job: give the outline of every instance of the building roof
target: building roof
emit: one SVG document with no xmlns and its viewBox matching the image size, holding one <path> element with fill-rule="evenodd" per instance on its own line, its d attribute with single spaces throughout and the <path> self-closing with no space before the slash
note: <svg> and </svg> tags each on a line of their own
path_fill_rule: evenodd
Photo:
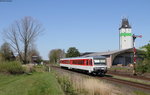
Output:
<svg viewBox="0 0 150 95">
<path fill-rule="evenodd" d="M 126 51 L 131 52 L 133 51 L 133 48 L 129 48 L 129 49 L 116 50 L 112 51 L 102 52 L 97 52 L 85 55 L 83 55 L 84 57 L 97 56 L 102 56 L 111 55 L 117 53 L 119 53 L 128 52 Z"/>
<path fill-rule="evenodd" d="M 118 29 L 125 28 L 131 28 L 130 24 L 129 23 L 127 18 L 123 18 L 125 19 L 122 19 L 122 23 L 120 28 Z"/>
</svg>

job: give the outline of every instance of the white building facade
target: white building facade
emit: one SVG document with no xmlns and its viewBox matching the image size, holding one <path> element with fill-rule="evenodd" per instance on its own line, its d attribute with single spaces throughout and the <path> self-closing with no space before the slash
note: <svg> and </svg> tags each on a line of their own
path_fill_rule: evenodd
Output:
<svg viewBox="0 0 150 95">
<path fill-rule="evenodd" d="M 123 20 L 122 18 L 122 24 L 120 28 L 119 29 L 119 39 L 120 37 L 119 42 L 119 48 L 120 50 L 125 49 L 133 48 L 133 40 L 131 26 L 129 24 L 128 19 L 124 18 Z"/>
</svg>

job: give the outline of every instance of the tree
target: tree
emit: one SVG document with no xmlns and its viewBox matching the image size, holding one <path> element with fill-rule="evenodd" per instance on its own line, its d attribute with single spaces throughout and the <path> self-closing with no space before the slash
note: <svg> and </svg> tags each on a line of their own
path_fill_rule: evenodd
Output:
<svg viewBox="0 0 150 95">
<path fill-rule="evenodd" d="M 66 57 L 76 57 L 80 56 L 80 52 L 78 51 L 79 50 L 74 47 L 70 47 L 67 51 Z"/>
<path fill-rule="evenodd" d="M 49 55 L 49 59 L 51 63 L 56 63 L 61 59 L 59 58 L 64 58 L 65 57 L 65 53 L 64 50 L 58 49 L 54 49 L 50 51 Z"/>
<path fill-rule="evenodd" d="M 148 43 L 148 44 L 143 46 L 143 47 L 140 48 L 144 50 L 140 52 L 140 56 L 143 60 L 139 62 L 138 63 L 140 64 L 137 64 L 136 69 L 136 71 L 141 73 L 142 74 L 146 72 L 150 72 L 150 43 Z M 141 65 L 141 63 L 142 63 L 142 64 Z"/>
<path fill-rule="evenodd" d="M 150 60 L 150 43 L 148 43 L 148 44 L 142 47 L 145 51 L 145 58 L 149 60 Z"/>
<path fill-rule="evenodd" d="M 148 63 L 150 64 L 150 43 L 147 43 L 149 44 L 142 46 L 144 47 L 140 47 L 144 50 L 143 52 L 143 56 L 144 58 L 143 63 L 149 64 Z"/>
<path fill-rule="evenodd" d="M 5 43 L 3 43 L 0 49 L 2 59 L 6 61 L 9 61 L 14 58 L 14 55 L 10 46 L 6 41 Z"/>
<path fill-rule="evenodd" d="M 0 63 L 2 60 L 2 55 L 0 51 Z"/>
<path fill-rule="evenodd" d="M 28 56 L 28 60 L 31 62 L 35 62 L 36 60 L 36 63 L 40 63 L 42 60 L 42 59 L 39 53 L 35 47 L 33 47 L 29 49 Z M 32 58 L 37 57 L 34 59 Z"/>
<path fill-rule="evenodd" d="M 23 19 L 16 21 L 7 29 L 5 30 L 4 31 L 6 35 L 6 37 L 9 43 L 18 54 L 20 61 L 25 64 L 28 62 L 28 58 L 27 60 L 28 55 L 27 55 L 29 51 L 29 46 L 32 45 L 30 44 L 34 42 L 36 37 L 43 31 L 41 24 L 37 21 L 31 17 L 24 17 Z"/>
</svg>

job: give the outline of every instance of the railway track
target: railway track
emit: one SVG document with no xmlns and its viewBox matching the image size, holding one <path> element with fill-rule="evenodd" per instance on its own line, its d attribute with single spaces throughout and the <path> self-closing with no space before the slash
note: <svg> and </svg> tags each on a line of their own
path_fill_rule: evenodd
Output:
<svg viewBox="0 0 150 95">
<path fill-rule="evenodd" d="M 97 79 L 101 79 L 108 80 L 109 81 L 118 83 L 131 86 L 137 88 L 146 89 L 144 90 L 149 90 L 150 92 L 150 85 L 140 83 L 128 81 L 127 80 L 123 80 L 110 77 L 96 77 Z"/>
<path fill-rule="evenodd" d="M 111 72 L 110 71 L 106 73 L 110 75 L 115 75 L 125 77 L 138 79 L 149 81 L 150 81 L 150 78 L 140 76 L 136 76 L 129 74 L 124 74 Z"/>
<path fill-rule="evenodd" d="M 106 80 L 112 82 L 121 84 L 134 87 L 135 88 L 140 88 L 141 89 L 150 91 L 150 85 L 146 84 L 139 83 L 135 82 L 133 82 L 125 80 L 118 79 L 111 77 L 106 76 L 102 77 L 96 77 L 98 76 L 94 77 L 93 75 L 94 78 Z M 54 68 L 60 69 L 62 68 L 55 66 L 51 66 Z M 64 70 L 68 72 L 69 72 L 73 73 L 73 71 L 62 69 Z M 79 72 L 74 72 L 74 73 L 78 73 Z M 83 73 L 79 73 L 82 74 L 83 76 Z M 84 75 L 85 75 L 85 74 L 84 73 Z"/>
</svg>

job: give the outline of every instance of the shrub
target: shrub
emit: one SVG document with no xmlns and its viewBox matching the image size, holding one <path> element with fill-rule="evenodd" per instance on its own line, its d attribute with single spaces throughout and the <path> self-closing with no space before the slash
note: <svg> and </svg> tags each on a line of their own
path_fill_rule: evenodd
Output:
<svg viewBox="0 0 150 95">
<path fill-rule="evenodd" d="M 140 64 L 142 63 L 138 64 L 137 64 L 136 68 L 136 72 L 138 72 L 142 74 L 146 72 L 147 72 L 148 68 L 146 64 Z"/>
<path fill-rule="evenodd" d="M 136 72 L 138 72 L 142 74 L 147 72 L 150 73 L 150 60 L 145 58 L 143 61 L 139 62 L 138 63 L 136 66 Z"/>
<path fill-rule="evenodd" d="M 24 73 L 24 70 L 20 62 L 16 61 L 11 61 L 13 62 L 4 62 L 0 63 L 0 72 L 3 73 L 17 74 L 21 74 Z"/>
<path fill-rule="evenodd" d="M 150 74 L 150 63 L 148 64 L 146 64 L 148 74 L 149 72 Z"/>
<path fill-rule="evenodd" d="M 24 71 L 25 73 L 30 74 L 34 72 L 46 72 L 47 71 L 48 73 L 49 69 L 48 67 L 44 65 L 40 65 L 30 64 L 25 64 L 24 66 L 23 64 Z"/>
<path fill-rule="evenodd" d="M 34 68 L 34 64 L 25 64 L 27 65 L 22 65 L 24 69 L 24 72 L 28 74 L 34 72 L 35 71 Z"/>
<path fill-rule="evenodd" d="M 48 71 L 48 68 L 46 66 L 42 65 L 35 65 L 34 67 L 34 71 L 37 72 L 44 72 Z"/>
</svg>

